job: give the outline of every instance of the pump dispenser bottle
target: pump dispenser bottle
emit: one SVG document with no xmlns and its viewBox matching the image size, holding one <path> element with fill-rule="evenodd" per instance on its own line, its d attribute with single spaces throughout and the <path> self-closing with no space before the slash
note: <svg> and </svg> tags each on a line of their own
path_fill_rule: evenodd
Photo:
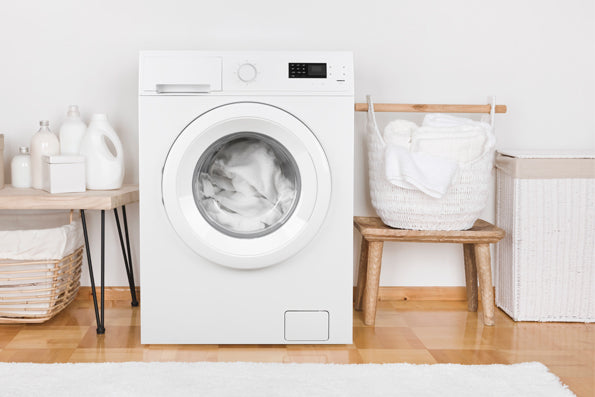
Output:
<svg viewBox="0 0 595 397">
<path fill-rule="evenodd" d="M 60 151 L 62 155 L 78 155 L 79 153 L 81 141 L 86 131 L 86 125 L 81 119 L 80 113 L 77 105 L 70 105 L 68 111 L 66 120 L 62 124 L 59 131 Z"/>
<path fill-rule="evenodd" d="M 31 143 L 31 179 L 32 187 L 36 189 L 43 189 L 42 168 L 42 156 L 47 155 L 57 155 L 60 151 L 60 145 L 57 136 L 50 131 L 49 126 L 49 121 L 43 119 L 40 123 L 40 129 L 33 137 Z"/>
</svg>

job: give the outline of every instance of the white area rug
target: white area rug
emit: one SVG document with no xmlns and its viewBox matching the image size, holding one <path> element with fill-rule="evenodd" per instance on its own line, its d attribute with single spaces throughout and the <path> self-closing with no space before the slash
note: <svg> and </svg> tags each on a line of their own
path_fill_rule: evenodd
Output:
<svg viewBox="0 0 595 397">
<path fill-rule="evenodd" d="M 71 364 L 46 364 L 0 363 L 0 396 L 194 396 L 307 396 L 354 396 L 358 397 L 379 396 L 537 396 L 575 396 L 541 363 L 526 363 L 510 365 L 478 365 L 470 366 L 450 364 L 423 365 L 403 364 L 370 364 L 356 365 L 233 363 L 180 363 L 176 362 L 148 363 L 125 363 Z"/>
</svg>

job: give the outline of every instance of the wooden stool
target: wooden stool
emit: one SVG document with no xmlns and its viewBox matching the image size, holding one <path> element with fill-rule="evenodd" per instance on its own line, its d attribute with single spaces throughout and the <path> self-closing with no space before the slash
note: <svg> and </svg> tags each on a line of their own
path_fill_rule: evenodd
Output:
<svg viewBox="0 0 595 397">
<path fill-rule="evenodd" d="M 490 250 L 488 244 L 497 242 L 503 238 L 505 234 L 503 230 L 488 222 L 478 219 L 471 229 L 458 231 L 436 231 L 426 230 L 422 231 L 391 228 L 387 226 L 377 217 L 354 217 L 354 226 L 361 233 L 362 237 L 357 288 L 355 299 L 355 309 L 361 311 L 363 307 L 365 325 L 374 325 L 375 321 L 383 247 L 384 241 L 421 242 L 454 243 L 463 243 L 466 283 L 466 291 L 469 311 L 477 311 L 478 301 L 478 292 L 477 283 L 479 274 L 479 289 L 481 293 L 484 324 L 489 326 L 494 325 L 494 299 L 492 283 Z"/>
</svg>

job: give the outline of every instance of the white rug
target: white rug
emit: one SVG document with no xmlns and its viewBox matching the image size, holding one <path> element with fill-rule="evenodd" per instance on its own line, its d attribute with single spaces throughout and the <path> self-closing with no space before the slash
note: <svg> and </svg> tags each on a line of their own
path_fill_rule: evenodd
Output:
<svg viewBox="0 0 595 397">
<path fill-rule="evenodd" d="M 526 363 L 510 365 L 476 365 L 470 366 L 450 364 L 423 365 L 403 364 L 371 364 L 355 365 L 309 364 L 219 363 L 180 363 L 176 362 L 148 363 L 124 363 L 72 364 L 56 364 L 0 363 L 0 396 L 194 396 L 308 396 L 354 396 L 358 397 L 379 396 L 536 396 L 575 396 L 541 363 Z"/>
</svg>

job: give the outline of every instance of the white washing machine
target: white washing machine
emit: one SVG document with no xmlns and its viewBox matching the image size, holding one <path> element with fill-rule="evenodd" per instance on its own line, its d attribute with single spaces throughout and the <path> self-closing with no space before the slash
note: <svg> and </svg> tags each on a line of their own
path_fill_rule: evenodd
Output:
<svg viewBox="0 0 595 397">
<path fill-rule="evenodd" d="M 353 108 L 354 104 L 352 54 L 347 52 L 240 52 L 150 51 L 140 53 L 139 84 L 141 317 L 141 340 L 143 344 L 346 344 L 352 342 L 352 309 Z"/>
</svg>

